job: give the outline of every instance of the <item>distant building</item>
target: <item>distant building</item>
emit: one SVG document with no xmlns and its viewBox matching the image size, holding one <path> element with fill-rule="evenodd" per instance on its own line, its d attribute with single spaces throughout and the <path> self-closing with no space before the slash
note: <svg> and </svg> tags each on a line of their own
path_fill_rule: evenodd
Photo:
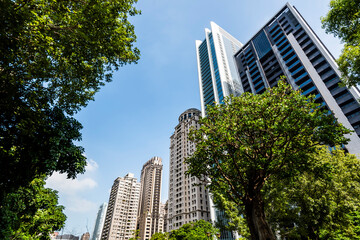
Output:
<svg viewBox="0 0 360 240">
<path fill-rule="evenodd" d="M 89 240 L 90 238 L 90 234 L 91 233 L 87 232 L 85 233 L 81 236 L 80 240 Z"/>
<path fill-rule="evenodd" d="M 62 235 L 57 235 L 55 239 L 68 240 L 79 240 L 79 237 L 77 236 L 75 236 L 71 234 L 64 234 Z"/>
<path fill-rule="evenodd" d="M 52 240 L 56 239 L 56 238 L 59 234 L 59 232 L 54 232 L 50 234 L 50 239 Z"/>
<path fill-rule="evenodd" d="M 106 213 L 108 203 L 103 203 L 99 208 L 96 219 L 92 236 L 91 235 L 91 240 L 99 240 L 101 239 L 101 235 L 104 224 Z"/>
<path fill-rule="evenodd" d="M 159 227 L 158 232 L 166 232 L 165 224 L 166 218 L 166 204 L 160 203 L 159 212 Z"/>
<path fill-rule="evenodd" d="M 186 157 L 190 156 L 195 151 L 196 147 L 194 143 L 188 140 L 188 137 L 190 128 L 198 129 L 200 126 L 198 122 L 200 117 L 201 113 L 198 109 L 192 108 L 182 113 L 179 117 L 179 123 L 175 128 L 175 132 L 170 138 L 170 172 L 169 176 L 170 180 L 169 185 L 168 213 L 167 220 L 167 232 L 179 228 L 184 224 L 193 221 L 202 219 L 207 221 L 211 220 L 210 215 L 209 196 L 208 191 L 201 183 L 197 178 L 184 175 L 187 170 L 187 165 L 184 161 Z"/>
<path fill-rule="evenodd" d="M 129 173 L 124 177 L 119 177 L 115 180 L 113 185 L 111 191 L 109 199 L 108 206 L 106 213 L 105 221 L 101 237 L 102 240 L 110 240 L 114 239 L 123 240 L 127 240 L 133 237 L 136 229 L 137 217 L 137 211 L 139 202 L 140 188 L 140 183 L 138 183 L 136 178 L 134 178 L 134 174 Z"/>
<path fill-rule="evenodd" d="M 163 232 L 167 232 L 168 226 L 167 228 L 168 222 L 168 201 L 166 201 L 164 208 L 164 225 Z"/>
<path fill-rule="evenodd" d="M 138 213 L 138 224 L 139 234 L 140 240 L 149 240 L 153 234 L 157 232 L 161 232 L 163 227 L 163 218 L 160 218 L 160 208 L 161 204 L 160 200 L 161 194 L 161 190 L 162 168 L 163 168 L 162 161 L 161 157 L 153 157 L 148 161 L 144 164 L 141 173 L 141 181 L 140 199 Z"/>
</svg>

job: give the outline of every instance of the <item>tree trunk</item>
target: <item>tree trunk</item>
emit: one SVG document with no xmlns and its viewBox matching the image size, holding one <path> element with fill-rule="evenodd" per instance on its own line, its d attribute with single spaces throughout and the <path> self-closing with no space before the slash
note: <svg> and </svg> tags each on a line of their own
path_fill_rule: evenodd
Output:
<svg viewBox="0 0 360 240">
<path fill-rule="evenodd" d="M 249 200 L 245 202 L 245 205 L 246 217 L 252 240 L 276 240 L 276 238 L 265 218 L 264 208 L 264 204 L 260 195 L 256 196 Z"/>
</svg>

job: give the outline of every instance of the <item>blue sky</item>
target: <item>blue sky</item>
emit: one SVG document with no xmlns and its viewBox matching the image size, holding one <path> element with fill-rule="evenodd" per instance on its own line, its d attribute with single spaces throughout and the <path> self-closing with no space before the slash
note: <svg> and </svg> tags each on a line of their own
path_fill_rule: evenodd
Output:
<svg viewBox="0 0 360 240">
<path fill-rule="evenodd" d="M 83 140 L 79 144 L 84 147 L 89 162 L 86 173 L 73 180 L 68 180 L 62 175 L 55 173 L 47 182 L 47 186 L 59 190 L 59 203 L 65 206 L 65 212 L 68 218 L 63 232 L 80 235 L 88 230 L 92 233 L 97 211 L 101 204 L 108 201 L 109 192 L 114 180 L 132 171 L 139 180 L 142 165 L 154 155 L 163 158 L 163 174 L 162 197 L 163 202 L 167 201 L 168 187 L 168 176 L 170 136 L 178 122 L 178 116 L 188 108 L 200 108 L 200 102 L 196 63 L 195 40 L 204 40 L 204 28 L 210 28 L 210 21 L 213 21 L 245 44 L 258 30 L 286 4 L 286 0 L 183 0 L 179 1 L 161 0 L 140 0 L 136 7 L 142 11 L 142 15 L 131 18 L 138 38 L 136 45 L 141 50 L 141 58 L 138 64 L 127 65 L 114 74 L 113 81 L 102 88 L 93 101 L 76 116 L 83 125 Z M 341 43 L 331 35 L 327 35 L 321 27 L 320 17 L 327 13 L 329 0 L 297 0 L 289 2 L 296 7 L 336 58 L 341 52 Z"/>
</svg>

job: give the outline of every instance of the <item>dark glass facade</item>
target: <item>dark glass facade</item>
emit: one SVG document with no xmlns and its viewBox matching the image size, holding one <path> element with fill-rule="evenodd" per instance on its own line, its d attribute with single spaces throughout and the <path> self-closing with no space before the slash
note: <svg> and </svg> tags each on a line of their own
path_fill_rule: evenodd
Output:
<svg viewBox="0 0 360 240">
<path fill-rule="evenodd" d="M 213 85 L 212 81 L 211 72 L 208 53 L 206 40 L 204 40 L 200 46 L 199 50 L 200 72 L 202 80 L 202 89 L 204 97 L 205 106 L 208 105 L 212 105 L 215 101 L 215 97 Z"/>
<path fill-rule="evenodd" d="M 320 41 L 316 43 L 312 40 L 317 38 L 300 15 L 297 16 L 286 6 L 235 55 L 236 62 L 242 85 L 245 92 L 262 93 L 266 87 L 271 87 L 275 86 L 281 75 L 286 76 L 290 84 L 296 89 L 300 89 L 304 95 L 315 95 L 316 102 L 321 103 L 323 107 L 331 110 L 330 104 L 323 95 L 332 94 L 326 98 L 332 97 L 336 102 L 359 137 L 360 135 L 360 106 L 349 89 L 340 86 L 339 76 L 329 62 L 330 54 L 323 54 L 327 51 L 322 45 Z M 320 81 L 325 84 L 327 91 L 318 87 Z M 319 51 L 322 46 L 325 51 Z M 312 38 L 309 34 L 313 34 Z"/>
</svg>

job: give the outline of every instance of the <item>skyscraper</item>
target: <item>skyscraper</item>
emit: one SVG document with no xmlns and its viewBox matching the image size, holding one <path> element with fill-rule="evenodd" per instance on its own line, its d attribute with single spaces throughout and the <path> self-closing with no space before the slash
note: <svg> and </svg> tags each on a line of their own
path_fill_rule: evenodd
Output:
<svg viewBox="0 0 360 240">
<path fill-rule="evenodd" d="M 167 228 L 168 232 L 172 230 L 180 228 L 184 224 L 193 221 L 203 219 L 209 222 L 210 218 L 210 212 L 208 191 L 204 186 L 194 185 L 202 183 L 197 178 L 184 175 L 187 170 L 187 165 L 184 161 L 186 157 L 192 154 L 195 150 L 195 144 L 188 140 L 189 131 L 191 127 L 198 129 L 199 125 L 198 121 L 200 117 L 201 112 L 195 108 L 191 108 L 182 113 L 179 117 L 179 123 L 175 128 L 175 132 L 170 138 L 170 174 L 168 207 Z"/>
<path fill-rule="evenodd" d="M 233 82 L 238 82 L 240 93 L 249 92 L 260 95 L 266 88 L 274 86 L 283 74 L 294 89 L 301 89 L 304 95 L 315 95 L 316 101 L 332 112 L 339 122 L 349 129 L 355 132 L 349 136 L 350 141 L 346 148 L 351 153 L 360 154 L 360 106 L 356 99 L 360 99 L 360 90 L 356 87 L 347 88 L 339 86 L 339 81 L 340 72 L 331 54 L 297 10 L 288 3 L 274 17 L 269 20 L 261 30 L 244 45 L 232 56 L 223 54 L 223 50 L 217 46 L 216 41 L 211 42 L 215 31 L 205 30 L 206 36 L 204 42 L 196 41 L 200 92 L 203 116 L 205 116 L 206 110 L 204 105 L 222 102 L 222 97 L 219 90 L 219 86 L 223 86 L 227 84 L 218 84 L 225 81 L 220 70 L 218 75 L 216 70 L 228 65 L 237 69 L 237 77 Z M 228 61 L 219 61 L 219 56 L 226 56 Z"/>
<path fill-rule="evenodd" d="M 242 46 L 240 42 L 212 21 L 211 24 L 211 30 L 205 28 L 205 39 L 202 41 L 196 40 L 196 48 L 198 67 L 198 74 L 200 89 L 202 115 L 205 116 L 205 111 L 206 105 L 213 104 L 213 102 L 221 103 L 226 96 L 230 96 L 230 94 L 237 96 L 243 92 L 240 82 L 233 56 Z"/>
<path fill-rule="evenodd" d="M 200 92 L 202 117 L 206 117 L 206 105 L 213 105 L 215 102 L 222 103 L 224 98 L 232 95 L 237 96 L 241 95 L 244 91 L 240 82 L 239 74 L 238 74 L 234 57 L 234 54 L 239 51 L 243 44 L 223 29 L 213 22 L 210 22 L 211 30 L 205 28 L 205 37 L 204 41 L 196 40 L 196 50 L 198 69 L 198 75 Z M 218 210 L 214 207 L 211 199 L 209 199 L 210 203 L 209 207 L 211 211 L 211 221 L 226 222 L 226 220 L 223 212 Z M 221 240 L 227 240 L 236 239 L 236 234 L 229 231 L 221 231 Z"/>
<path fill-rule="evenodd" d="M 106 213 L 107 207 L 107 203 L 103 203 L 99 208 L 96 219 L 93 232 L 91 238 L 91 240 L 100 240 L 101 234 L 103 227 Z"/>
<path fill-rule="evenodd" d="M 360 106 L 356 99 L 360 99 L 360 94 L 359 89 L 355 87 L 348 88 L 339 86 L 340 81 L 339 79 L 340 73 L 334 59 L 331 54 L 297 10 L 289 4 L 286 4 L 277 14 L 266 23 L 264 27 L 251 38 L 235 55 L 238 72 L 241 80 L 241 85 L 244 92 L 250 92 L 256 94 L 264 92 L 266 88 L 275 86 L 281 75 L 284 75 L 294 89 L 300 89 L 304 95 L 315 95 L 316 101 L 332 112 L 339 122 L 349 129 L 354 131 L 355 133 L 348 136 L 351 140 L 346 147 L 350 153 L 360 154 Z"/>
<path fill-rule="evenodd" d="M 127 240 L 134 236 L 134 233 L 136 229 L 137 217 L 137 211 L 139 202 L 140 188 L 140 183 L 138 183 L 136 178 L 134 178 L 134 174 L 128 173 L 124 178 L 118 177 L 114 182 L 113 186 L 112 186 L 107 209 L 106 214 L 105 221 L 101 237 L 102 240 L 108 240 L 112 239 Z"/>
<path fill-rule="evenodd" d="M 148 161 L 144 164 L 141 173 L 141 182 L 140 199 L 138 211 L 138 222 L 139 236 L 141 240 L 149 240 L 154 233 L 163 231 L 163 218 L 160 217 L 160 205 L 161 189 L 162 167 L 163 169 L 162 160 L 160 157 L 153 157 Z"/>
</svg>

